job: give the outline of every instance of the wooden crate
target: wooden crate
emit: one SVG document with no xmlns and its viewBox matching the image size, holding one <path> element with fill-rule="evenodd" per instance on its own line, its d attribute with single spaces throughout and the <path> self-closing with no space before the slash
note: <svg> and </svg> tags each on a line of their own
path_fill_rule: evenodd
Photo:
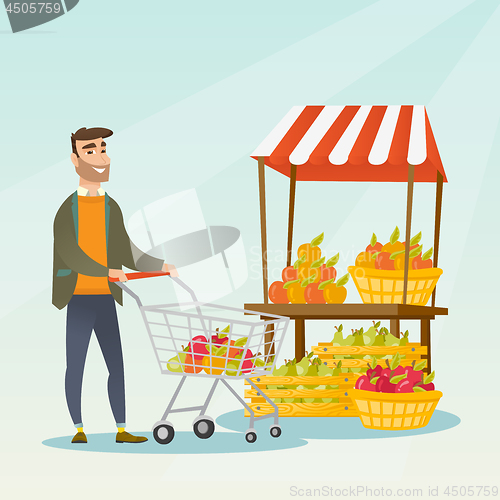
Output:
<svg viewBox="0 0 500 500">
<path fill-rule="evenodd" d="M 408 366 L 412 364 L 414 360 L 418 363 L 427 357 L 428 352 L 427 347 L 422 346 L 418 343 L 409 343 L 405 346 L 366 346 L 362 347 L 348 346 L 333 346 L 332 343 L 319 343 L 319 346 L 312 346 L 313 353 L 319 357 L 328 367 L 334 367 L 336 362 L 334 355 L 353 356 L 384 356 L 391 355 L 391 357 L 397 353 L 401 355 L 405 355 L 405 359 L 400 360 L 400 366 Z M 342 359 L 342 368 L 366 368 L 368 363 L 372 364 L 370 359 Z M 377 363 L 385 368 L 386 366 L 386 359 L 378 359 Z M 423 372 L 428 372 L 427 368 L 424 368 Z"/>
<path fill-rule="evenodd" d="M 346 373 L 339 376 L 313 377 L 279 377 L 269 376 L 257 377 L 250 379 L 270 398 L 338 398 L 340 403 L 276 403 L 280 417 L 348 417 L 359 416 L 356 407 L 352 401 L 349 392 L 354 388 L 357 378 L 363 373 Z M 403 366 L 411 365 L 414 360 L 418 363 L 427 356 L 427 348 L 417 343 L 409 343 L 405 346 L 374 346 L 357 347 L 349 346 L 334 346 L 330 343 L 321 343 L 311 348 L 314 354 L 318 356 L 328 367 L 335 367 L 334 355 L 353 356 L 379 356 L 394 355 L 398 352 L 406 357 L 399 363 Z M 245 385 L 251 388 L 245 390 L 245 398 L 250 399 L 249 405 L 257 416 L 272 413 L 273 408 L 245 379 Z M 338 389 L 334 390 L 330 389 L 321 390 L 313 389 L 281 389 L 275 390 L 267 389 L 267 385 L 285 385 L 289 386 L 308 385 L 339 385 Z M 342 368 L 365 368 L 372 359 L 342 359 Z M 386 368 L 386 359 L 379 359 L 377 363 Z M 245 416 L 249 416 L 249 412 L 245 408 Z"/>
<path fill-rule="evenodd" d="M 358 374 L 348 373 L 339 376 L 327 376 L 323 377 L 317 376 L 276 377 L 272 376 L 255 377 L 250 380 L 259 387 L 259 391 L 255 390 L 245 379 L 245 387 L 251 387 L 245 390 L 245 398 L 250 399 L 247 403 L 257 416 L 272 413 L 275 409 L 258 393 L 263 392 L 270 398 L 339 398 L 339 403 L 276 403 L 280 417 L 357 417 L 358 413 L 349 395 L 349 391 L 354 387 Z M 306 386 L 311 385 L 338 385 L 339 389 L 281 389 L 275 390 L 267 389 L 268 385 Z M 250 416 L 248 412 L 245 408 L 245 416 Z"/>
</svg>

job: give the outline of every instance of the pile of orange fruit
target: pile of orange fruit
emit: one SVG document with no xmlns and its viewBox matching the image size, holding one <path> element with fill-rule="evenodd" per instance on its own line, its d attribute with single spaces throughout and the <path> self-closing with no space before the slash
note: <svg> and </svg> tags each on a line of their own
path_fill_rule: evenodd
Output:
<svg viewBox="0 0 500 500">
<path fill-rule="evenodd" d="M 336 282 L 337 273 L 335 266 L 339 260 L 339 253 L 325 262 L 326 258 L 322 254 L 319 245 L 323 242 L 324 232 L 310 242 L 300 245 L 297 252 L 298 259 L 294 264 L 283 269 L 282 274 L 282 281 L 274 281 L 269 288 L 269 298 L 273 303 L 282 304 L 292 303 L 297 304 L 314 303 L 318 304 L 333 303 L 343 303 L 347 295 L 347 291 L 344 285 L 349 281 L 349 274 L 345 275 Z"/>
<path fill-rule="evenodd" d="M 404 270 L 404 265 L 406 242 L 401 242 L 397 239 L 400 237 L 400 231 L 397 225 L 390 238 L 389 242 L 383 245 L 377 241 L 377 236 L 373 233 L 370 243 L 364 252 L 359 253 L 356 258 L 355 265 L 367 268 L 390 270 Z M 433 263 L 431 258 L 433 251 L 432 247 L 422 255 L 423 246 L 419 244 L 422 236 L 421 231 L 410 240 L 409 264 L 409 269 L 418 269 L 433 268 Z"/>
</svg>

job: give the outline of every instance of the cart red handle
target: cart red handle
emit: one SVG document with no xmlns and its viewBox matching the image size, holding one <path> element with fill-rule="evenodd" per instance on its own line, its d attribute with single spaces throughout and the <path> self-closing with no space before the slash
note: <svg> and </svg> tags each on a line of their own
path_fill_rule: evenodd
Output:
<svg viewBox="0 0 500 500">
<path fill-rule="evenodd" d="M 126 273 L 127 280 L 131 280 L 147 278 L 161 276 L 165 276 L 170 275 L 170 272 L 167 272 L 159 271 L 157 272 L 140 272 Z M 114 278 L 108 277 L 109 282 L 118 282 L 119 280 L 118 278 Z"/>
</svg>

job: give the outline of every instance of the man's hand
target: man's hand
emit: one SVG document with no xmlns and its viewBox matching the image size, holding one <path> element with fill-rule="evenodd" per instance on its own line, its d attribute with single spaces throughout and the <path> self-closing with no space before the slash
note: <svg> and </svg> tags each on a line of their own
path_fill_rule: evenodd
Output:
<svg viewBox="0 0 500 500">
<path fill-rule="evenodd" d="M 116 269 L 109 269 L 109 271 L 108 276 L 111 278 L 118 278 L 120 282 L 126 282 L 127 280 L 127 278 L 125 274 L 122 270 Z"/>
<path fill-rule="evenodd" d="M 179 275 L 179 274 L 175 266 L 170 264 L 164 263 L 162 269 L 163 272 L 169 272 L 172 277 L 178 277 Z"/>
</svg>

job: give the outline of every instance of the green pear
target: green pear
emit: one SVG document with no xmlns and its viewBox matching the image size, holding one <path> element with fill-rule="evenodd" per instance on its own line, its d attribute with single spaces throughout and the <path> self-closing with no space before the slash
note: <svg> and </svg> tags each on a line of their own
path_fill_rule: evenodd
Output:
<svg viewBox="0 0 500 500">
<path fill-rule="evenodd" d="M 308 370 L 305 374 L 305 376 L 309 377 L 313 377 L 318 376 L 318 366 L 315 364 L 311 364 L 308 369 Z M 306 387 L 309 389 L 313 389 L 317 386 L 315 385 L 307 385 Z"/>
<path fill-rule="evenodd" d="M 341 342 L 341 346 L 351 346 L 353 343 L 355 339 L 355 338 L 353 334 L 350 334 Z"/>
<path fill-rule="evenodd" d="M 237 376 L 240 365 L 240 362 L 236 360 L 232 360 L 227 363 L 227 367 L 225 371 L 225 374 L 229 376 Z"/>
<path fill-rule="evenodd" d="M 403 336 L 399 340 L 399 345 L 402 346 L 406 346 L 408 342 L 409 332 L 407 329 Z"/>
<path fill-rule="evenodd" d="M 332 374 L 334 376 L 339 376 L 341 372 L 342 366 L 342 362 L 340 359 L 337 363 L 336 367 L 333 369 Z"/>
<path fill-rule="evenodd" d="M 291 364 L 287 367 L 287 371 L 285 376 L 289 377 L 293 377 L 298 376 L 296 364 Z"/>
<path fill-rule="evenodd" d="M 354 340 L 352 344 L 353 347 L 364 347 L 365 345 L 364 341 L 363 328 L 360 328 L 362 329 L 356 331 L 354 334 Z M 364 355 L 353 355 L 352 358 L 355 359 L 362 359 Z"/>
<path fill-rule="evenodd" d="M 281 377 L 286 375 L 288 369 L 286 365 L 282 365 L 281 367 L 275 367 L 272 373 L 273 376 Z"/>
<path fill-rule="evenodd" d="M 187 353 L 186 352 L 182 352 L 170 359 L 167 363 L 167 369 L 172 372 L 181 372 L 183 371 L 183 367 Z"/>
<path fill-rule="evenodd" d="M 318 376 L 332 376 L 333 370 L 330 368 L 325 364 L 321 364 L 318 368 Z"/>
<path fill-rule="evenodd" d="M 295 365 L 297 374 L 299 376 L 303 376 L 307 371 L 309 367 L 309 356 L 304 356 L 300 362 Z"/>
<path fill-rule="evenodd" d="M 342 343 L 344 339 L 343 338 L 343 326 L 342 324 L 338 327 L 339 328 L 335 327 L 337 330 L 334 335 L 332 342 L 335 345 L 339 345 L 337 346 L 343 345 Z"/>
<path fill-rule="evenodd" d="M 372 325 L 364 334 L 364 339 L 365 345 L 371 346 L 374 342 L 377 332 L 376 328 Z"/>
<path fill-rule="evenodd" d="M 381 347 L 386 345 L 385 342 L 385 335 L 381 334 L 378 334 L 375 338 L 373 344 L 371 345 L 375 346 L 379 346 Z"/>
<path fill-rule="evenodd" d="M 385 345 L 388 346 L 399 346 L 400 344 L 400 339 L 396 337 L 386 329 L 385 328 L 386 333 L 385 340 Z"/>
</svg>

